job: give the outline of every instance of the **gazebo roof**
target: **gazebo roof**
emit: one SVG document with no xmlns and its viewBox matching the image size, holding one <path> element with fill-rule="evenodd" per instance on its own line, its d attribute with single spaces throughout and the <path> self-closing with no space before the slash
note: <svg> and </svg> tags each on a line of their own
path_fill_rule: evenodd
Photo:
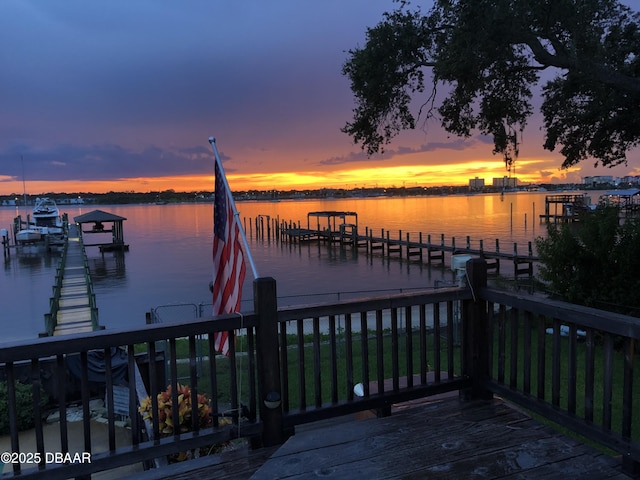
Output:
<svg viewBox="0 0 640 480">
<path fill-rule="evenodd" d="M 82 224 L 82 223 L 101 222 L 113 222 L 126 220 L 126 218 L 107 212 L 100 210 L 95 210 L 84 214 L 74 217 L 74 222 Z"/>
<path fill-rule="evenodd" d="M 640 189 L 634 188 L 630 188 L 632 189 L 616 190 L 611 190 L 606 192 L 605 195 L 609 196 L 626 197 L 632 197 L 640 194 Z"/>
<path fill-rule="evenodd" d="M 322 217 L 336 217 L 353 216 L 357 216 L 357 212 L 345 211 L 316 211 L 314 212 L 308 212 L 307 216 Z"/>
</svg>

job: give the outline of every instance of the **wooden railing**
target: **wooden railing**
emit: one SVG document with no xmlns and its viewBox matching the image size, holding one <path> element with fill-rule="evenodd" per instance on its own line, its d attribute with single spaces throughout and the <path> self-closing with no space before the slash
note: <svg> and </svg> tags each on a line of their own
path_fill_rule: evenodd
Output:
<svg viewBox="0 0 640 480">
<path fill-rule="evenodd" d="M 494 393 L 622 455 L 626 469 L 632 470 L 640 463 L 640 424 L 637 420 L 640 395 L 632 380 L 639 375 L 633 364 L 640 327 L 637 319 L 539 298 L 524 297 L 486 287 L 486 263 L 474 259 L 467 263 L 467 286 L 301 307 L 277 308 L 275 279 L 261 278 L 254 281 L 254 311 L 175 324 L 160 324 L 124 331 L 107 331 L 1 346 L 0 367 L 7 382 L 12 451 L 44 454 L 55 449 L 70 451 L 67 405 L 75 400 L 84 412 L 82 452 L 91 452 L 91 463 L 15 465 L 9 475 L 30 478 L 67 478 L 136 463 L 152 466 L 168 455 L 237 438 L 251 438 L 252 447 L 281 444 L 300 424 L 366 410 L 389 415 L 391 404 L 456 390 L 462 399 L 490 398 Z M 137 412 L 141 399 L 149 393 L 153 412 L 158 410 L 157 393 L 172 385 L 172 403 L 177 404 L 177 379 L 187 377 L 194 405 L 200 392 L 210 396 L 213 425 L 202 429 L 194 420 L 187 431 L 163 435 L 156 417 L 145 423 Z M 18 428 L 16 393 L 18 380 L 32 386 L 36 446 L 25 446 Z M 131 425 L 128 441 L 121 445 L 115 436 L 118 399 L 116 357 L 124 362 L 125 379 L 130 387 L 124 402 Z M 107 438 L 97 442 L 90 420 L 89 402 L 96 390 L 106 397 Z M 46 389 L 59 416 L 54 443 L 44 434 L 43 409 L 38 406 L 42 386 Z M 224 330 L 231 335 L 231 356 L 216 356 L 213 345 L 214 334 Z M 104 376 L 98 384 L 91 383 L 93 355 L 104 358 Z M 78 392 L 69 391 L 69 359 L 79 361 Z M 233 419 L 231 426 L 218 421 L 224 415 Z"/>
<path fill-rule="evenodd" d="M 7 383 L 8 422 L 11 451 L 23 453 L 15 459 L 31 460 L 31 464 L 13 463 L 12 475 L 24 478 L 68 478 L 137 463 L 151 464 L 157 459 L 178 452 L 227 441 L 238 436 L 254 436 L 260 434 L 256 416 L 256 397 L 255 382 L 246 382 L 251 369 L 255 370 L 254 335 L 257 316 L 251 315 L 231 315 L 172 325 L 153 325 L 125 331 L 98 331 L 93 333 L 41 338 L 28 343 L 3 344 L 0 350 L 1 379 Z M 200 429 L 198 425 L 192 425 L 189 432 L 184 433 L 177 429 L 170 437 L 162 436 L 157 415 L 146 426 L 137 412 L 141 401 L 149 392 L 154 411 L 158 411 L 157 393 L 165 390 L 168 384 L 172 386 L 174 406 L 178 404 L 177 391 L 177 377 L 187 375 L 193 396 L 205 392 L 211 397 L 212 428 Z M 235 351 L 233 340 L 236 330 L 241 331 L 248 342 L 244 372 L 237 371 L 235 355 L 221 359 L 216 357 L 212 342 L 207 342 L 207 372 L 198 372 L 196 358 L 196 340 L 224 330 L 230 330 L 232 355 Z M 32 394 L 35 445 L 26 443 L 18 425 L 20 412 L 18 383 L 28 384 Z M 96 398 L 105 399 L 107 433 L 105 438 L 96 438 L 96 425 L 91 420 L 90 401 Z M 81 448 L 71 447 L 70 424 L 67 419 L 70 404 L 79 405 L 82 413 Z M 65 452 L 90 454 L 90 461 L 64 465 L 45 461 L 48 455 Z M 126 442 L 115 433 L 123 404 L 131 425 Z M 45 425 L 44 416 L 53 412 L 40 406 L 40 398 L 48 396 L 59 419 L 58 423 Z M 241 408 L 239 396 L 241 378 L 247 383 L 243 400 L 248 418 L 241 427 L 238 412 Z M 232 425 L 217 428 L 223 411 L 233 420 Z M 125 399 L 117 398 L 118 384 L 128 387 Z"/>
<path fill-rule="evenodd" d="M 64 267 L 66 263 L 68 248 L 68 242 L 65 240 L 61 254 L 61 255 L 56 268 L 56 273 L 54 279 L 54 284 L 52 288 L 52 296 L 49 301 L 50 311 L 44 315 L 45 319 L 45 331 L 42 335 L 52 335 L 55 329 L 55 321 L 59 308 L 59 303 L 62 289 L 64 274 Z"/>
<path fill-rule="evenodd" d="M 637 348 L 640 337 L 640 319 L 544 299 L 540 300 L 506 294 L 496 290 L 484 289 L 478 294 L 487 304 L 487 327 L 489 338 L 487 356 L 489 375 L 486 385 L 489 390 L 502 397 L 518 404 L 570 431 L 577 433 L 620 454 L 628 470 L 639 474 L 640 456 L 640 391 L 638 387 Z"/>
<path fill-rule="evenodd" d="M 282 399 L 285 424 L 289 426 L 368 409 L 387 411 L 391 404 L 444 392 L 463 389 L 472 385 L 461 373 L 462 351 L 460 347 L 461 301 L 470 298 L 469 290 L 457 288 L 447 288 L 434 291 L 408 294 L 398 294 L 367 299 L 343 301 L 337 304 L 283 309 L 279 310 L 280 344 L 288 347 L 280 349 L 280 363 L 288 367 L 282 369 Z"/>
<path fill-rule="evenodd" d="M 96 296 L 94 290 L 90 267 L 82 232 L 81 225 L 76 225 L 76 226 L 81 244 L 83 271 L 87 287 L 87 294 L 91 311 L 91 320 L 94 330 L 102 328 L 99 323 L 97 302 L 96 301 Z"/>
</svg>

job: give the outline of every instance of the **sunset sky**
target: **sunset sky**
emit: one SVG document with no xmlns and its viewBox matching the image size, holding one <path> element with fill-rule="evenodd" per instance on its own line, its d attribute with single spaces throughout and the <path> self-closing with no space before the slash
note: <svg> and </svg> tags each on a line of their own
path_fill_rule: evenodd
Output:
<svg viewBox="0 0 640 480">
<path fill-rule="evenodd" d="M 232 189 L 349 188 L 367 186 L 463 185 L 476 176 L 490 180 L 507 174 L 500 157 L 493 156 L 490 139 L 477 136 L 464 140 L 447 134 L 435 123 L 397 137 L 384 155 L 369 158 L 340 129 L 351 117 L 353 100 L 347 79 L 340 74 L 348 50 L 364 43 L 366 27 L 376 25 L 384 11 L 396 7 L 391 0 L 326 0 L 319 2 L 284 0 L 171 0 L 165 1 L 1 0 L 0 13 L 0 195 L 23 192 L 23 177 L 28 193 L 179 190 L 213 190 L 213 156 L 207 137 L 215 136 Z M 591 161 L 576 170 L 560 171 L 560 155 L 543 150 L 539 117 L 535 117 L 525 131 L 515 174 L 523 182 L 575 182 L 587 175 L 640 175 L 640 151 L 630 153 L 628 167 L 594 169 Z"/>
</svg>

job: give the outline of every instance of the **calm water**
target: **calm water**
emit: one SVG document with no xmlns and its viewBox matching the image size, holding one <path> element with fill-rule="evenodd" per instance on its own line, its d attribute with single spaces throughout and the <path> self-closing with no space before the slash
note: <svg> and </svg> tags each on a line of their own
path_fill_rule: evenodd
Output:
<svg viewBox="0 0 640 480">
<path fill-rule="evenodd" d="M 208 285 L 212 276 L 211 246 L 212 226 L 212 204 L 181 204 L 177 205 L 60 206 L 71 218 L 98 208 L 125 217 L 124 236 L 131 249 L 123 255 L 112 253 L 100 254 L 96 248 L 87 248 L 98 303 L 100 323 L 107 328 L 120 328 L 145 324 L 145 312 L 156 306 L 174 303 L 211 303 Z M 444 233 L 448 241 L 454 235 L 457 244 L 464 245 L 466 236 L 470 235 L 473 247 L 483 238 L 487 249 L 499 239 L 505 251 L 511 251 L 515 241 L 525 253 L 527 242 L 546 232 L 538 217 L 544 210 L 545 193 L 515 193 L 499 195 L 385 198 L 265 202 L 241 202 L 237 204 L 241 219 L 265 215 L 307 224 L 307 213 L 311 211 L 336 210 L 357 212 L 360 233 L 368 226 L 378 235 L 382 227 L 397 238 L 398 230 L 410 232 L 417 241 L 417 232 L 431 234 L 434 241 Z M 366 257 L 365 252 L 313 244 L 300 246 L 250 238 L 250 246 L 259 275 L 276 278 L 280 305 L 307 303 L 364 295 L 372 291 L 392 291 L 433 286 L 437 282 L 455 280 L 449 269 L 432 268 L 413 262 Z M 2 341 L 33 338 L 42 330 L 54 279 L 58 256 L 41 253 L 18 254 L 13 250 L 10 258 L 4 260 L 0 282 Z M 16 208 L 0 207 L 0 227 L 9 229 L 13 218 L 19 213 Z M 252 277 L 248 275 L 243 294 L 248 309 L 252 300 Z M 184 308 L 165 308 L 158 310 L 167 318 L 185 314 Z"/>
</svg>

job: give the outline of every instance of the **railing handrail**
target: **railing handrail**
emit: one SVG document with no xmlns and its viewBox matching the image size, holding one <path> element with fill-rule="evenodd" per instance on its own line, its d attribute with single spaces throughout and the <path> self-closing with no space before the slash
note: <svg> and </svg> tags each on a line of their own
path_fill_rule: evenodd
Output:
<svg viewBox="0 0 640 480">
<path fill-rule="evenodd" d="M 170 337 L 181 338 L 220 331 L 254 327 L 257 323 L 257 316 L 253 313 L 248 313 L 241 316 L 234 314 L 230 314 L 212 317 L 204 317 L 184 323 L 175 323 L 153 324 L 131 329 L 111 329 L 60 336 L 43 337 L 31 340 L 23 340 L 12 342 L 0 343 L 0 363 L 5 363 L 31 360 L 37 351 L 37 358 L 43 358 L 70 353 L 84 352 L 116 346 L 165 340 Z"/>
<path fill-rule="evenodd" d="M 56 269 L 55 282 L 53 286 L 53 295 L 50 299 L 50 310 L 48 314 L 45 314 L 45 330 L 48 335 L 52 335 L 55 328 L 56 319 L 59 308 L 59 302 L 64 278 L 63 277 L 63 269 L 66 262 L 68 247 L 68 241 L 65 241 L 63 247 Z"/>
<path fill-rule="evenodd" d="M 590 307 L 553 300 L 546 298 L 535 299 L 530 296 L 524 296 L 509 292 L 500 291 L 494 288 L 483 288 L 478 295 L 484 300 L 498 304 L 503 304 L 529 311 L 552 318 L 558 318 L 567 323 L 572 323 L 582 327 L 594 328 L 607 333 L 640 340 L 640 318 L 625 315 L 601 310 Z"/>
<path fill-rule="evenodd" d="M 366 310 L 370 311 L 405 307 L 421 304 L 443 302 L 451 300 L 471 299 L 471 290 L 467 288 L 451 287 L 442 288 L 419 291 L 407 292 L 352 299 L 345 299 L 330 303 L 288 306 L 278 308 L 278 321 L 283 322 L 298 319 L 302 317 L 310 318 L 314 317 L 352 313 L 356 313 Z"/>
</svg>

